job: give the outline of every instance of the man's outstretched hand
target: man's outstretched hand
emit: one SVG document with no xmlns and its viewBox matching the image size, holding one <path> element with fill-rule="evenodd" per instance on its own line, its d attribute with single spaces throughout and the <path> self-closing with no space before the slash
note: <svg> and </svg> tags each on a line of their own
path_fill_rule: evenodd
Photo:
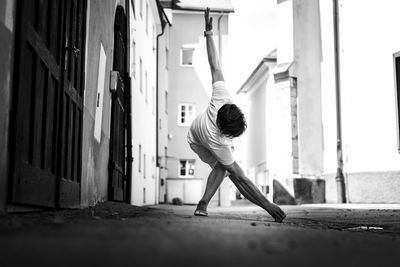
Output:
<svg viewBox="0 0 400 267">
<path fill-rule="evenodd" d="M 270 206 L 268 208 L 268 213 L 274 218 L 275 222 L 281 222 L 285 219 L 286 215 L 281 209 L 281 208 L 273 203 L 270 203 Z"/>
<path fill-rule="evenodd" d="M 205 11 L 204 18 L 205 16 L 205 30 L 207 31 L 211 31 L 212 29 L 212 21 L 213 21 L 212 17 L 209 16 L 210 10 L 211 9 L 207 7 Z"/>
</svg>

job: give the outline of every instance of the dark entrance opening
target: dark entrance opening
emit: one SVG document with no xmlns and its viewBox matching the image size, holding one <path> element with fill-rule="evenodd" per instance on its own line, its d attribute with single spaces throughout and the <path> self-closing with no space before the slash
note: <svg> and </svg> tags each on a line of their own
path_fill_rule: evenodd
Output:
<svg viewBox="0 0 400 267">
<path fill-rule="evenodd" d="M 117 77 L 117 83 L 116 90 L 112 91 L 111 114 L 110 152 L 109 169 L 109 199 L 115 201 L 126 202 L 130 203 L 130 187 L 126 180 L 131 178 L 127 176 L 127 167 L 130 165 L 125 163 L 128 157 L 127 149 L 128 140 L 130 136 L 127 130 L 129 117 L 127 115 L 127 108 L 129 108 L 129 99 L 128 95 L 130 82 L 127 73 L 127 20 L 123 8 L 119 5 L 116 10 L 114 29 L 114 43 L 113 70 Z"/>
</svg>

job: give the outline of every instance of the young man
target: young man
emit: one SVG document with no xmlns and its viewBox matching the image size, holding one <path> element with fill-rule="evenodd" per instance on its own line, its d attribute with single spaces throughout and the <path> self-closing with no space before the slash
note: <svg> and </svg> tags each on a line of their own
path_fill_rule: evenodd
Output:
<svg viewBox="0 0 400 267">
<path fill-rule="evenodd" d="M 282 222 L 286 215 L 278 206 L 268 201 L 264 195 L 259 190 L 245 175 L 242 169 L 235 161 L 232 154 L 233 147 L 232 138 L 240 136 L 246 130 L 246 122 L 243 114 L 237 106 L 232 103 L 232 99 L 225 85 L 224 79 L 216 52 L 215 44 L 213 40 L 212 23 L 212 19 L 209 15 L 210 11 L 208 7 L 205 12 L 205 30 L 204 34 L 206 38 L 208 58 L 212 75 L 213 91 L 210 104 L 204 113 L 199 115 L 193 122 L 188 133 L 188 142 L 193 151 L 199 156 L 201 160 L 210 165 L 212 169 L 207 181 L 205 192 L 196 209 L 193 215 L 200 216 L 208 216 L 207 207 L 212 197 L 226 176 L 229 176 L 232 181 L 242 194 L 250 201 L 264 209 L 278 222 Z"/>
</svg>

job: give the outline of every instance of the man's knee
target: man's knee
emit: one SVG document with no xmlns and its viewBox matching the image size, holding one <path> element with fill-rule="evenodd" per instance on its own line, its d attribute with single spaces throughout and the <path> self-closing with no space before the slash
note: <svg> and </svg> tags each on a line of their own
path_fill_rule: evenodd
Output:
<svg viewBox="0 0 400 267">
<path fill-rule="evenodd" d="M 225 170 L 225 169 L 221 163 L 217 162 L 214 167 L 213 170 L 214 171 L 224 175 L 224 178 L 228 177 L 230 174 L 229 172 Z"/>
</svg>

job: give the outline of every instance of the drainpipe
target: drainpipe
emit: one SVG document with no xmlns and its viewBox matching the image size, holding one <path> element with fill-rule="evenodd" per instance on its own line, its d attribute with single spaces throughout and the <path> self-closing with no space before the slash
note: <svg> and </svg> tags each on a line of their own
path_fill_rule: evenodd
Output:
<svg viewBox="0 0 400 267">
<path fill-rule="evenodd" d="M 159 153 L 159 38 L 164 34 L 166 25 L 167 23 L 163 24 L 161 21 L 162 27 L 162 32 L 157 35 L 156 40 L 156 165 L 158 172 L 160 168 Z M 159 199 L 159 196 L 156 202 L 158 203 Z M 159 174 L 158 176 L 158 181 L 159 179 Z M 160 192 L 160 190 L 157 191 Z"/>
<path fill-rule="evenodd" d="M 132 178 L 132 164 L 133 160 L 132 151 L 132 131 L 131 108 L 131 90 L 130 67 L 130 60 L 129 62 L 130 56 L 130 9 L 129 0 L 125 0 L 126 12 L 126 18 L 127 23 L 126 32 L 126 49 L 127 47 L 126 69 L 127 73 L 125 75 L 127 78 L 125 82 L 126 88 L 125 88 L 127 96 L 126 115 L 127 125 L 126 123 L 127 130 L 127 134 L 126 138 L 127 142 L 127 149 L 126 164 L 127 162 L 126 171 L 126 185 L 125 202 L 129 204 L 131 203 Z"/>
<path fill-rule="evenodd" d="M 336 178 L 338 203 L 346 203 L 346 194 L 344 177 L 343 172 L 343 161 L 342 138 L 342 132 L 341 109 L 341 99 L 340 76 L 340 60 L 339 29 L 339 21 L 338 4 L 338 0 L 333 0 L 333 7 L 334 29 L 334 47 L 335 69 L 336 98 L 336 105 L 337 143 L 337 173 Z"/>
</svg>

